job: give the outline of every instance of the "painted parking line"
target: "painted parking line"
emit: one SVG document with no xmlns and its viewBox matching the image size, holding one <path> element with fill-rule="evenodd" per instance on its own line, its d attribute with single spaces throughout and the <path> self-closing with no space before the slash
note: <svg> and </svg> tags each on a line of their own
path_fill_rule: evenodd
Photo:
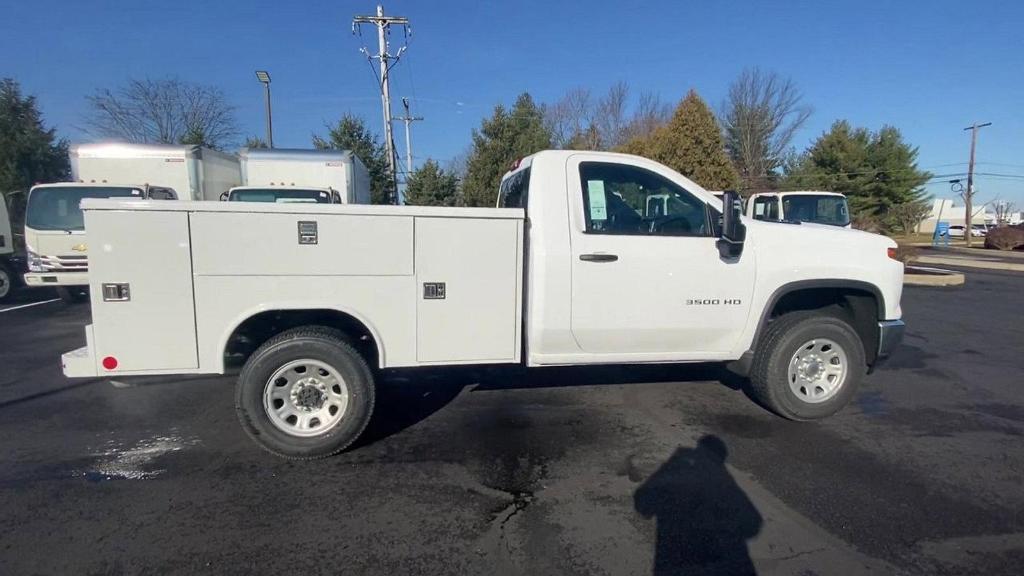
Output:
<svg viewBox="0 0 1024 576">
<path fill-rule="evenodd" d="M 55 298 L 53 299 L 30 303 L 3 309 L 0 309 L 0 313 L 15 311 L 16 310 L 31 307 L 50 303 L 60 301 L 60 298 Z"/>
</svg>

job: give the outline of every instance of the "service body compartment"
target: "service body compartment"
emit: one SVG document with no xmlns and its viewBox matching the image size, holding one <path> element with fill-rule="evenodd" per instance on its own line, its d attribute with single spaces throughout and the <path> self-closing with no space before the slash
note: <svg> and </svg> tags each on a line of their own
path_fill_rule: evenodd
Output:
<svg viewBox="0 0 1024 576">
<path fill-rule="evenodd" d="M 193 292 L 189 213 L 181 211 L 126 211 L 86 210 L 85 224 L 90 236 L 90 286 L 93 328 L 93 353 L 99 373 L 109 373 L 115 370 L 101 365 L 106 357 L 117 359 L 116 372 L 194 369 L 198 367 Z"/>
<path fill-rule="evenodd" d="M 416 338 L 417 360 L 422 363 L 518 362 L 520 354 L 522 231 L 522 220 L 433 218 L 417 217 L 415 225 L 415 257 L 418 295 Z"/>
</svg>

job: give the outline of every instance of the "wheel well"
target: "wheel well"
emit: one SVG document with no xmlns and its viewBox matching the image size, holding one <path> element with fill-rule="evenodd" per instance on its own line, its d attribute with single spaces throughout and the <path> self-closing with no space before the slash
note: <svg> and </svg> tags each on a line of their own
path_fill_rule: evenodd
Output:
<svg viewBox="0 0 1024 576">
<path fill-rule="evenodd" d="M 846 317 L 864 345 L 866 358 L 869 365 L 873 364 L 876 358 L 878 347 L 878 321 L 884 313 L 882 303 L 877 295 L 868 289 L 842 286 L 814 287 L 797 288 L 783 293 L 771 302 L 767 315 L 763 318 L 758 330 L 755 345 L 769 323 L 786 314 L 797 311 L 816 310 L 829 310 Z"/>
<path fill-rule="evenodd" d="M 224 353 L 225 366 L 241 366 L 257 348 L 272 337 L 286 330 L 302 326 L 324 326 L 341 331 L 372 368 L 379 366 L 380 355 L 378 345 L 373 334 L 365 324 L 353 316 L 337 310 L 327 309 L 304 309 L 300 310 L 276 310 L 261 312 L 243 321 L 228 338 Z"/>
</svg>

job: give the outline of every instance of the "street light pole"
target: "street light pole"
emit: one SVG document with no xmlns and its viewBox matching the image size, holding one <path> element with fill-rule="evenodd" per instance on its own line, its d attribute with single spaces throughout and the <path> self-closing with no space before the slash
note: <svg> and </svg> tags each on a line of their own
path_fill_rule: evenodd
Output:
<svg viewBox="0 0 1024 576">
<path fill-rule="evenodd" d="M 268 148 L 273 148 L 272 114 L 271 107 L 270 76 L 268 72 L 264 71 L 256 71 L 257 79 L 265 86 L 265 103 L 266 125 L 266 135 Z"/>
</svg>

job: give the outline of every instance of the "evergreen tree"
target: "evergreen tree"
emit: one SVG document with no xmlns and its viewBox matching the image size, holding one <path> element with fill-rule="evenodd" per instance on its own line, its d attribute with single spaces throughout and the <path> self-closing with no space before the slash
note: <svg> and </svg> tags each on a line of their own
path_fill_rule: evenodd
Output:
<svg viewBox="0 0 1024 576">
<path fill-rule="evenodd" d="M 326 138 L 313 135 L 313 146 L 318 149 L 332 149 L 352 151 L 367 167 L 371 182 L 371 204 L 387 204 L 391 202 L 395 191 L 395 184 L 389 173 L 389 166 L 386 149 L 370 131 L 361 117 L 346 113 L 335 124 L 326 126 L 329 132 Z"/>
<path fill-rule="evenodd" d="M 45 128 L 34 96 L 23 96 L 18 83 L 11 79 L 2 79 L 0 83 L 0 193 L 5 194 L 16 191 L 27 191 L 34 183 L 66 180 L 69 172 L 67 141 L 56 139 L 55 130 Z"/>
<path fill-rule="evenodd" d="M 787 168 L 786 189 L 808 189 L 840 192 L 848 197 L 852 215 L 873 218 L 884 218 L 890 209 L 901 204 L 921 201 L 924 194 L 923 186 L 931 177 L 931 173 L 917 169 L 917 149 L 904 142 L 899 131 L 892 127 L 885 127 L 875 134 L 865 128 L 853 128 L 845 119 L 836 122 Z"/>
<path fill-rule="evenodd" d="M 410 205 L 433 206 L 456 206 L 458 198 L 457 193 L 458 182 L 455 173 L 441 168 L 436 161 L 428 159 L 425 163 L 412 173 L 408 181 L 405 193 L 405 204 Z"/>
<path fill-rule="evenodd" d="M 711 191 L 735 188 L 740 180 L 725 150 L 721 129 L 713 112 L 694 90 L 690 90 L 686 97 L 681 101 L 668 123 L 652 132 L 648 137 L 634 138 L 621 147 L 620 151 L 647 157 L 670 167 Z"/>
<path fill-rule="evenodd" d="M 494 206 L 497 196 L 501 178 L 515 160 L 551 147 L 551 133 L 545 125 L 543 112 L 528 93 L 522 93 L 509 112 L 501 105 L 495 107 L 493 114 L 489 119 L 484 119 L 479 130 L 474 130 L 472 136 L 473 143 L 463 184 L 464 201 L 470 206 Z"/>
</svg>

